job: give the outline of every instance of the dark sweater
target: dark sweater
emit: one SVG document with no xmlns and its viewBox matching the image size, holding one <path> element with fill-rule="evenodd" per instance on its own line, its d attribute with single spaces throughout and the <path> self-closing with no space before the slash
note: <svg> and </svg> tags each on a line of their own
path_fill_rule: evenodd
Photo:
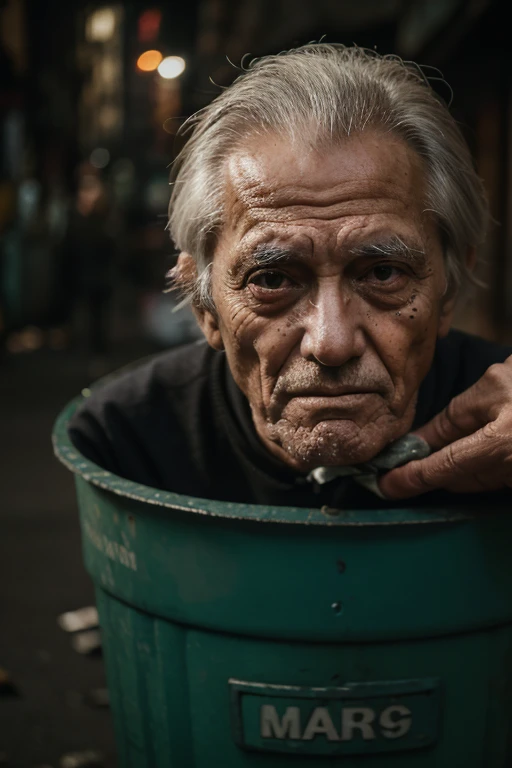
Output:
<svg viewBox="0 0 512 768">
<path fill-rule="evenodd" d="M 348 478 L 339 478 L 319 487 L 269 454 L 255 432 L 248 403 L 231 376 L 224 353 L 214 351 L 203 341 L 162 353 L 94 391 L 73 417 L 69 429 L 72 442 L 86 457 L 115 474 L 152 487 L 198 497 L 238 502 L 307 507 L 334 506 L 353 508 L 399 506 L 396 502 L 384 502 Z M 491 364 L 505 360 L 512 350 L 457 331 L 452 331 L 446 338 L 439 341 L 431 368 L 420 388 L 414 428 L 423 425 L 446 406 L 452 398 L 476 382 Z M 478 500 L 479 495 L 464 496 L 438 491 L 404 502 L 402 506 L 465 503 Z"/>
</svg>

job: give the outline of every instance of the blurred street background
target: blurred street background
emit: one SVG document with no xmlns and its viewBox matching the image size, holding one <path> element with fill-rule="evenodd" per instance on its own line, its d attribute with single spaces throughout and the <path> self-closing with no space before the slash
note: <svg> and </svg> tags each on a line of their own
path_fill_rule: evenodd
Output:
<svg viewBox="0 0 512 768">
<path fill-rule="evenodd" d="M 0 0 L 0 766 L 15 768 L 79 768 L 88 765 L 116 766 L 109 710 L 101 695 L 105 682 L 100 649 L 78 652 L 74 636 L 58 626 L 57 616 L 94 603 L 92 585 L 82 566 L 78 518 L 71 475 L 53 459 L 50 438 L 53 421 L 65 403 L 93 380 L 133 360 L 197 337 L 197 328 L 189 311 L 172 312 L 176 299 L 164 293 L 166 272 L 176 257 L 165 229 L 170 166 L 183 141 L 177 133 L 185 118 L 202 107 L 237 76 L 243 55 L 259 56 L 315 40 L 358 44 L 430 65 L 436 88 L 447 101 L 452 96 L 442 77 L 453 87 L 453 110 L 463 127 L 488 191 L 494 220 L 478 274 L 488 287 L 476 290 L 459 309 L 457 326 L 492 339 L 512 343 L 512 57 L 504 6 L 494 0 L 180 0 L 163 3 L 134 0 L 109 4 L 66 0 Z"/>
</svg>

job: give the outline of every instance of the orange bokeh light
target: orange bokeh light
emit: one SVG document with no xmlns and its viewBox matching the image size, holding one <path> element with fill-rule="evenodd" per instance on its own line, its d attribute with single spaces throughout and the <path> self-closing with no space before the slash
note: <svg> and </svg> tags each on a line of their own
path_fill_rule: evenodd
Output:
<svg viewBox="0 0 512 768">
<path fill-rule="evenodd" d="M 137 66 L 141 71 L 148 72 L 156 70 L 161 61 L 163 57 L 161 53 L 157 50 L 148 50 L 140 55 L 137 61 Z"/>
</svg>

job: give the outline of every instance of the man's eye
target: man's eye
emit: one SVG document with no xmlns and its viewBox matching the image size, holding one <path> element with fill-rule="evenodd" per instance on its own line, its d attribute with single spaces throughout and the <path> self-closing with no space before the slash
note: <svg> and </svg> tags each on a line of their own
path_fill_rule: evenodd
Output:
<svg viewBox="0 0 512 768">
<path fill-rule="evenodd" d="M 372 271 L 376 279 L 380 282 L 385 282 L 396 276 L 397 272 L 396 268 L 386 265 L 380 265 L 375 267 Z"/>
<path fill-rule="evenodd" d="M 284 287 L 290 283 L 290 280 L 284 274 L 277 271 L 266 271 L 262 272 L 259 272 L 251 276 L 248 282 L 261 288 L 269 290 L 276 290 Z"/>
<path fill-rule="evenodd" d="M 391 265 L 381 264 L 374 267 L 366 273 L 366 278 L 375 284 L 380 284 L 384 285 L 393 283 L 406 275 L 403 270 Z"/>
</svg>

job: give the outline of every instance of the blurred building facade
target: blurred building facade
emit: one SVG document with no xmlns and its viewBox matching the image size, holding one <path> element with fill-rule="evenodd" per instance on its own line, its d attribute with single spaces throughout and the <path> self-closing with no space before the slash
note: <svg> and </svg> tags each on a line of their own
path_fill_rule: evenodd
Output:
<svg viewBox="0 0 512 768">
<path fill-rule="evenodd" d="M 168 167 L 181 144 L 175 135 L 186 117 L 207 103 L 238 74 L 243 55 L 257 56 L 320 39 L 366 46 L 438 67 L 454 91 L 453 109 L 463 125 L 488 192 L 495 222 L 486 245 L 481 275 L 490 288 L 476 293 L 460 312 L 458 322 L 465 328 L 493 338 L 509 339 L 512 335 L 512 183 L 510 136 L 511 71 L 504 8 L 495 0 L 316 0 L 195 0 L 174 4 L 136 0 L 112 2 L 5 0 L 0 7 L 2 78 L 0 90 L 1 162 L 0 193 L 0 326 L 4 333 L 28 323 L 47 324 L 59 322 L 59 247 L 83 162 L 89 163 L 106 184 L 112 201 L 112 228 L 118 247 L 119 280 L 131 283 L 135 290 L 161 292 L 165 273 L 172 260 L 172 248 L 164 228 L 168 195 Z M 169 56 L 186 67 L 177 77 L 161 63 Z M 443 97 L 451 98 L 445 84 L 435 81 Z"/>
</svg>

